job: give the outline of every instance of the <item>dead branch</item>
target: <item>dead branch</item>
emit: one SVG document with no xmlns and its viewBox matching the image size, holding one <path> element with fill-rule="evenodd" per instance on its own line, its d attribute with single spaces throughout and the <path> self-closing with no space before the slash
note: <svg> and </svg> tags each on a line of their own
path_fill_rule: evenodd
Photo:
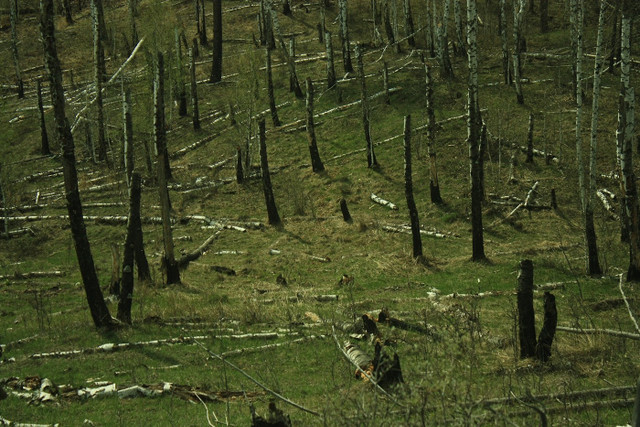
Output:
<svg viewBox="0 0 640 427">
<path fill-rule="evenodd" d="M 615 196 L 616 195 L 605 189 L 601 189 L 596 192 L 596 194 L 601 201 L 605 209 L 614 220 L 619 220 L 619 217 L 615 209 L 611 205 L 607 197 L 608 196 L 613 200 L 615 200 Z"/>
<path fill-rule="evenodd" d="M 619 289 L 627 309 L 630 317 L 635 327 L 636 331 L 640 334 L 640 328 L 636 319 L 633 313 L 632 312 L 629 304 L 622 287 L 623 279 L 623 274 L 620 274 L 619 283 Z"/>
<path fill-rule="evenodd" d="M 231 350 L 220 354 L 223 357 L 233 356 L 243 354 L 248 354 L 281 347 L 312 340 L 319 339 L 324 339 L 328 337 L 325 335 L 310 335 L 284 342 L 270 344 L 254 347 L 243 348 Z"/>
<path fill-rule="evenodd" d="M 16 280 L 23 280 L 36 278 L 51 277 L 61 277 L 66 274 L 62 271 L 55 270 L 53 271 L 38 271 L 22 273 L 16 272 L 12 274 L 8 275 L 0 275 L 0 280 L 5 280 L 9 279 Z"/>
<path fill-rule="evenodd" d="M 393 210 L 398 210 L 398 206 L 391 202 L 381 198 L 373 193 L 371 193 L 370 198 L 372 201 L 376 203 L 389 208 Z"/>
<path fill-rule="evenodd" d="M 577 334 L 596 335 L 608 335 L 636 340 L 640 340 L 640 334 L 636 334 L 627 332 L 607 329 L 583 329 L 573 328 L 569 327 L 557 326 L 556 330 L 563 331 Z"/>
<path fill-rule="evenodd" d="M 181 270 L 186 269 L 190 262 L 194 261 L 201 257 L 206 251 L 211 244 L 218 236 L 222 232 L 219 230 L 206 239 L 200 246 L 193 251 L 185 255 L 178 260 L 178 266 Z"/>
</svg>

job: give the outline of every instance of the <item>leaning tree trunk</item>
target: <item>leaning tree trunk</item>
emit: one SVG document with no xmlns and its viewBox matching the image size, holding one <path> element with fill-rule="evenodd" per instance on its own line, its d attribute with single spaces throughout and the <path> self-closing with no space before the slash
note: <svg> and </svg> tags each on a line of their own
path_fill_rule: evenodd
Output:
<svg viewBox="0 0 640 427">
<path fill-rule="evenodd" d="M 533 304 L 533 264 L 531 260 L 524 260 L 520 262 L 520 270 L 517 279 L 518 285 L 517 292 L 518 325 L 520 348 L 520 358 L 534 357 L 536 349 L 535 316 Z"/>
<path fill-rule="evenodd" d="M 314 92 L 311 78 L 307 77 L 306 82 L 306 116 L 307 118 L 306 125 L 308 136 L 310 153 L 313 172 L 318 173 L 324 171 L 324 166 L 320 157 L 317 145 L 314 122 L 314 112 L 313 108 Z"/>
<path fill-rule="evenodd" d="M 432 203 L 439 204 L 444 203 L 441 197 L 437 170 L 435 143 L 435 138 L 436 126 L 434 110 L 433 93 L 433 87 L 431 75 L 431 70 L 429 65 L 425 62 L 426 102 L 427 125 L 426 130 L 427 144 L 427 148 L 429 160 L 430 174 L 430 195 Z"/>
<path fill-rule="evenodd" d="M 210 83 L 220 82 L 222 79 L 223 43 L 222 34 L 223 34 L 222 19 L 222 0 L 213 0 L 213 50 L 212 69 L 210 79 Z"/>
<path fill-rule="evenodd" d="M 134 157 L 133 134 L 133 130 L 131 110 L 131 97 L 130 88 L 124 89 L 124 83 L 123 85 L 122 97 L 123 117 L 123 121 L 124 129 L 123 136 L 125 176 L 128 187 L 131 188 L 132 181 L 132 176 L 134 168 Z"/>
<path fill-rule="evenodd" d="M 411 225 L 413 249 L 413 257 L 420 260 L 423 256 L 423 251 L 421 238 L 418 212 L 416 206 L 413 195 L 412 171 L 411 160 L 411 116 L 409 115 L 404 117 L 404 160 L 405 182 L 405 195 L 409 212 Z"/>
<path fill-rule="evenodd" d="M 345 73 L 354 72 L 353 67 L 351 61 L 350 46 L 348 26 L 347 15 L 347 0 L 339 0 L 339 13 L 340 33 L 340 37 L 342 46 L 343 64 L 344 69 Z"/>
<path fill-rule="evenodd" d="M 196 70 L 195 58 L 193 49 L 189 49 L 190 71 L 190 89 L 192 109 L 192 117 L 193 127 L 196 132 L 201 128 L 199 116 L 198 95 L 197 89 Z M 194 39 L 193 41 L 194 45 L 198 42 Z"/>
<path fill-rule="evenodd" d="M 514 17 L 513 32 L 514 42 L 513 65 L 513 69 L 517 101 L 520 104 L 524 104 L 524 99 L 522 91 L 521 78 L 521 53 L 522 43 L 521 39 L 522 23 L 526 4 L 526 0 L 514 0 Z"/>
<path fill-rule="evenodd" d="M 50 90 L 54 114 L 56 137 L 62 148 L 62 161 L 68 214 L 80 271 L 92 318 L 96 327 L 108 326 L 112 324 L 112 319 L 102 295 L 83 218 L 82 207 L 78 186 L 74 144 L 73 137 L 65 113 L 65 105 L 64 92 L 62 84 L 62 74 L 55 41 L 54 16 L 53 0 L 40 0 L 40 31 L 43 44 L 45 64 L 50 78 Z"/>
<path fill-rule="evenodd" d="M 259 139 L 260 147 L 261 169 L 264 196 L 267 209 L 269 224 L 277 227 L 281 226 L 281 220 L 276 205 L 271 182 L 268 162 L 266 141 L 265 132 L 265 122 L 262 117 L 259 122 Z"/>
<path fill-rule="evenodd" d="M 440 69 L 441 78 L 451 79 L 450 80 L 454 78 L 454 74 L 450 58 L 448 46 L 448 31 L 449 9 L 450 0 L 444 0 L 444 4 L 442 18 L 442 24 L 438 26 L 439 55 Z"/>
<path fill-rule="evenodd" d="M 105 66 L 104 51 L 102 43 L 103 40 L 102 27 L 99 23 L 104 19 L 100 16 L 102 12 L 101 0 L 91 0 L 91 8 L 93 24 L 93 36 L 94 48 L 93 52 L 94 66 L 94 82 L 96 89 L 97 130 L 98 134 L 98 160 L 103 161 L 107 161 L 107 145 L 104 120 L 104 112 L 102 92 L 102 86 L 104 79 L 104 71 Z"/>
<path fill-rule="evenodd" d="M 139 218 L 140 208 L 140 175 L 136 173 L 131 176 L 130 192 L 129 215 L 127 225 L 127 233 L 124 248 L 124 253 L 122 267 L 121 282 L 117 315 L 118 320 L 131 325 L 131 308 L 133 296 L 134 280 L 135 234 L 136 236 L 136 222 L 134 218 L 136 214 Z"/>
<path fill-rule="evenodd" d="M 507 32 L 507 22 L 506 15 L 505 0 L 500 0 L 500 17 L 499 24 L 501 42 L 502 50 L 502 63 L 503 69 L 504 81 L 506 85 L 510 85 L 512 83 L 512 79 L 510 71 L 510 67 Z"/>
<path fill-rule="evenodd" d="M 17 3 L 12 0 L 10 0 L 10 15 L 11 37 L 11 48 L 15 71 L 18 89 L 18 98 L 24 98 L 24 84 L 22 79 L 20 63 L 19 62 L 18 44 L 17 29 Z"/>
<path fill-rule="evenodd" d="M 165 126 L 164 101 L 163 97 L 164 89 L 164 74 L 163 55 L 158 53 L 155 72 L 154 87 L 154 136 L 157 152 L 157 175 L 160 201 L 163 230 L 164 252 L 162 259 L 162 267 L 166 275 L 165 279 L 167 284 L 180 283 L 180 277 L 178 265 L 175 259 L 174 248 L 171 225 L 170 202 L 167 184 L 167 170 L 165 166 L 167 161 L 166 136 Z"/>
<path fill-rule="evenodd" d="M 601 76 L 603 64 L 603 41 L 606 4 L 605 0 L 600 0 L 600 8 L 596 46 L 596 57 L 594 63 L 594 71 L 592 105 L 591 130 L 590 149 L 589 180 L 588 190 L 586 194 L 584 211 L 585 227 L 585 238 L 587 245 L 587 273 L 590 275 L 599 275 L 603 272 L 599 263 L 598 256 L 597 237 L 595 232 L 593 199 L 596 193 L 596 170 L 597 136 L 599 105 L 599 100 L 601 84 Z"/>
<path fill-rule="evenodd" d="M 333 88 L 336 84 L 336 74 L 334 64 L 334 58 L 331 33 L 327 31 L 325 33 L 325 43 L 327 59 L 327 85 L 328 89 Z"/>
<path fill-rule="evenodd" d="M 480 113 L 478 97 L 478 71 L 477 48 L 477 17 L 476 0 L 467 0 L 467 47 L 469 71 L 468 92 L 468 115 L 467 124 L 471 182 L 471 210 L 472 232 L 472 261 L 485 261 L 482 213 L 483 190 L 482 177 L 483 159 L 481 153 L 481 131 L 482 121 Z"/>
<path fill-rule="evenodd" d="M 366 77 L 364 71 L 362 49 L 361 45 L 357 44 L 355 49 L 358 71 L 358 77 L 360 81 L 361 91 L 361 100 L 363 119 L 362 118 L 363 124 L 366 147 L 368 168 L 378 167 L 373 144 L 370 132 L 370 122 L 368 100 L 366 86 Z"/>
<path fill-rule="evenodd" d="M 267 86 L 269 102 L 270 111 L 272 119 L 273 125 L 276 127 L 282 126 L 280 121 L 277 113 L 277 109 L 275 99 L 274 88 L 272 75 L 271 58 L 271 50 L 267 44 L 266 51 L 266 64 Z"/>
<path fill-rule="evenodd" d="M 623 229 L 627 229 L 630 252 L 630 261 L 627 276 L 627 281 L 640 281 L 640 227 L 638 215 L 638 199 L 636 181 L 633 165 L 632 148 L 635 126 L 634 114 L 635 106 L 634 88 L 630 84 L 630 65 L 631 3 L 626 1 L 622 5 L 621 36 L 621 90 L 619 98 L 618 126 L 617 135 L 617 148 L 622 190 L 624 197 L 624 208 L 627 224 L 623 224 Z"/>
<path fill-rule="evenodd" d="M 41 154 L 44 155 L 51 155 L 51 154 L 46 126 L 45 115 L 43 104 L 41 86 L 41 81 L 39 78 L 36 82 L 37 99 L 39 115 L 40 120 L 41 140 Z"/>
</svg>

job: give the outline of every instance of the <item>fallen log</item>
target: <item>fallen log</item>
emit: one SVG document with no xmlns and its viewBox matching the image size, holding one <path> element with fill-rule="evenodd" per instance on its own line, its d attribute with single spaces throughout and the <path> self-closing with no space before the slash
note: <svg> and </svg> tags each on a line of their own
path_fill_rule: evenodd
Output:
<svg viewBox="0 0 640 427">
<path fill-rule="evenodd" d="M 21 229 L 10 230 L 7 232 L 0 234 L 0 239 L 8 239 L 26 234 L 30 234 L 31 236 L 35 236 L 36 233 L 30 228 L 19 228 Z"/>
<path fill-rule="evenodd" d="M 14 280 L 24 280 L 36 278 L 51 277 L 61 277 L 65 275 L 64 271 L 55 270 L 53 271 L 38 271 L 22 273 L 16 272 L 12 274 L 6 275 L 0 275 L 0 280 L 5 280 L 9 279 Z"/>
<path fill-rule="evenodd" d="M 556 330 L 561 331 L 578 334 L 595 335 L 607 335 L 630 339 L 636 340 L 640 340 L 640 334 L 638 334 L 621 331 L 606 329 L 581 329 L 561 326 L 557 326 Z"/>
<path fill-rule="evenodd" d="M 398 225 L 400 226 L 392 225 L 382 225 L 381 228 L 382 230 L 393 233 L 397 233 L 412 234 L 410 226 L 406 225 Z M 455 237 L 460 237 L 452 233 L 439 231 L 435 231 L 425 230 L 421 228 L 419 233 L 425 235 L 432 237 L 440 238 Z"/>
<path fill-rule="evenodd" d="M 617 221 L 619 217 L 616 211 L 609 202 L 608 198 L 611 198 L 614 202 L 616 199 L 615 194 L 605 189 L 601 189 L 596 192 L 596 194 L 602 203 L 604 208 L 609 214 L 611 218 Z"/>
<path fill-rule="evenodd" d="M 200 246 L 190 253 L 186 254 L 177 261 L 178 264 L 178 268 L 182 270 L 186 269 L 190 262 L 194 261 L 201 257 L 206 251 L 211 244 L 219 235 L 222 232 L 219 230 L 213 234 L 203 242 Z"/>
<path fill-rule="evenodd" d="M 371 193 L 370 198 L 372 201 L 376 203 L 389 208 L 393 210 L 398 210 L 398 206 L 391 202 L 381 198 L 373 193 Z"/>
</svg>

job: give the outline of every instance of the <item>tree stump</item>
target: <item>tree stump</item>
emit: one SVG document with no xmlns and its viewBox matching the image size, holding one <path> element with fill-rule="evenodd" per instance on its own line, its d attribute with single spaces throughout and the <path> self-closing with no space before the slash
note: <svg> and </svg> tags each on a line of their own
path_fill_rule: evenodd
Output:
<svg viewBox="0 0 640 427">
<path fill-rule="evenodd" d="M 524 260 L 520 262 L 520 269 L 517 280 L 518 281 L 517 296 L 518 318 L 518 324 L 520 348 L 520 358 L 533 357 L 536 353 L 536 345 L 535 318 L 533 304 L 533 264 L 531 260 Z"/>
<path fill-rule="evenodd" d="M 555 296 L 548 292 L 545 292 L 544 297 L 544 320 L 543 327 L 539 335 L 536 347 L 536 358 L 544 363 L 550 358 L 551 352 L 551 347 L 555 334 L 557 323 L 557 312 L 555 300 Z"/>
</svg>

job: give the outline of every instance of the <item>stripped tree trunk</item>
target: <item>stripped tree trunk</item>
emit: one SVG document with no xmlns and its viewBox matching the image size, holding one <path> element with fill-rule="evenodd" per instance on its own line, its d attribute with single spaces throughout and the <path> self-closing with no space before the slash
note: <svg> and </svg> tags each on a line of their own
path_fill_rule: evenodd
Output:
<svg viewBox="0 0 640 427">
<path fill-rule="evenodd" d="M 122 267 L 121 281 L 117 318 L 124 323 L 131 324 L 131 308 L 133 295 L 134 281 L 134 275 L 133 273 L 134 267 L 136 224 L 135 218 L 136 214 L 139 219 L 140 205 L 140 175 L 136 173 L 131 176 L 129 215 L 127 225 L 127 233 L 124 248 L 124 253 Z"/>
<path fill-rule="evenodd" d="M 369 168 L 377 167 L 378 165 L 370 132 L 369 108 L 367 99 L 366 80 L 363 63 L 362 52 L 362 47 L 358 44 L 355 49 L 358 71 L 358 76 L 360 81 L 361 91 L 361 99 L 364 133 L 367 151 L 367 162 Z"/>
<path fill-rule="evenodd" d="M 164 72 L 163 57 L 162 53 L 158 53 L 155 68 L 154 91 L 154 136 L 157 152 L 157 174 L 163 229 L 164 253 L 162 259 L 162 268 L 165 274 L 166 284 L 180 283 L 180 277 L 178 265 L 175 259 L 174 248 L 171 225 L 170 202 L 167 184 L 168 178 L 166 165 L 168 161 L 166 142 L 165 120 L 164 109 Z"/>
<path fill-rule="evenodd" d="M 536 350 L 535 318 L 533 304 L 533 264 L 531 260 L 524 260 L 520 262 L 520 269 L 517 280 L 518 281 L 517 296 L 518 318 L 518 324 L 520 348 L 520 358 L 534 357 Z"/>
<path fill-rule="evenodd" d="M 325 43 L 327 59 L 327 87 L 330 89 L 336 86 L 336 75 L 334 63 L 334 59 L 332 41 L 330 32 L 326 31 L 325 34 Z"/>
<path fill-rule="evenodd" d="M 345 73 L 354 72 L 353 67 L 351 61 L 350 46 L 347 16 L 347 0 L 339 0 L 339 13 L 340 33 L 340 37 L 342 46 L 343 64 L 344 69 Z"/>
<path fill-rule="evenodd" d="M 627 230 L 630 252 L 630 261 L 627 276 L 627 281 L 640 281 L 640 227 L 638 215 L 638 200 L 635 174 L 633 167 L 632 146 L 634 137 L 635 123 L 634 117 L 635 103 L 634 89 L 630 84 L 630 62 L 631 6 L 631 2 L 624 1 L 622 7 L 621 34 L 621 89 L 619 99 L 618 126 L 617 133 L 617 149 L 622 191 L 624 198 L 624 212 L 628 223 L 623 225 L 623 229 Z"/>
<path fill-rule="evenodd" d="M 455 51 L 454 51 L 457 56 L 465 57 L 466 53 L 463 26 L 461 13 L 460 0 L 454 0 L 454 12 L 456 35 L 456 40 Z"/>
<path fill-rule="evenodd" d="M 414 35 L 415 29 L 414 31 L 414 26 L 411 7 L 409 0 L 403 0 L 403 9 L 405 20 L 405 35 L 407 38 L 408 43 L 410 47 L 415 48 L 416 44 Z"/>
<path fill-rule="evenodd" d="M 265 122 L 262 117 L 259 121 L 259 135 L 260 147 L 261 169 L 264 196 L 268 215 L 268 221 L 270 225 L 278 227 L 282 225 L 275 202 L 270 176 L 267 153 L 266 139 L 265 134 Z"/>
<path fill-rule="evenodd" d="M 176 62 L 175 64 L 176 70 L 176 77 L 174 80 L 175 87 L 174 91 L 174 95 L 178 103 L 178 112 L 181 118 L 187 116 L 187 104 L 183 65 L 182 56 L 182 50 L 180 42 L 179 31 L 176 26 L 174 29 L 174 38 Z"/>
<path fill-rule="evenodd" d="M 94 66 L 94 82 L 96 89 L 97 128 L 98 136 L 98 160 L 103 161 L 107 161 L 107 144 L 105 132 L 103 100 L 102 93 L 102 84 L 104 80 L 104 51 L 102 43 L 103 38 L 102 29 L 100 23 L 103 18 L 101 18 L 102 9 L 101 0 L 91 0 L 91 8 L 93 24 L 93 36 L 94 48 L 93 52 Z"/>
<path fill-rule="evenodd" d="M 194 38 L 193 45 L 194 43 L 194 48 L 189 49 L 190 73 L 190 89 L 192 109 L 192 116 L 193 128 L 196 132 L 201 128 L 199 116 L 198 95 L 197 89 L 196 70 L 195 58 L 194 53 L 195 46 L 197 42 Z"/>
<path fill-rule="evenodd" d="M 44 155 L 51 155 L 51 154 L 46 126 L 45 115 L 43 105 L 42 95 L 41 88 L 41 82 L 39 78 L 36 82 L 37 99 L 39 115 L 40 119 L 41 141 L 41 154 Z"/>
<path fill-rule="evenodd" d="M 11 37 L 11 48 L 15 71 L 18 89 L 18 98 L 24 98 L 24 85 L 21 74 L 21 69 L 19 61 L 18 45 L 17 26 L 17 3 L 12 0 L 10 0 L 10 15 Z"/>
<path fill-rule="evenodd" d="M 278 117 L 276 104 L 275 99 L 271 65 L 271 50 L 267 45 L 266 49 L 266 66 L 267 84 L 269 103 L 270 110 L 273 123 L 274 127 L 278 127 L 282 125 Z"/>
<path fill-rule="evenodd" d="M 549 31 L 549 21 L 548 6 L 549 0 L 540 0 L 540 30 L 543 34 Z"/>
<path fill-rule="evenodd" d="M 131 97 L 130 88 L 124 89 L 124 82 L 123 85 L 122 95 L 123 117 L 123 125 L 124 131 L 123 135 L 125 175 L 126 175 L 126 181 L 129 188 L 131 188 L 131 181 L 134 168 L 134 157 L 133 134 L 133 130 L 131 110 Z"/>
<path fill-rule="evenodd" d="M 512 82 L 512 77 L 510 72 L 508 43 L 507 32 L 507 22 L 506 15 L 505 0 L 500 0 L 500 16 L 499 25 L 501 41 L 502 51 L 502 61 L 503 69 L 504 81 L 506 85 L 510 85 Z"/>
<path fill-rule="evenodd" d="M 139 40 L 139 37 L 137 31 L 136 22 L 135 18 L 137 14 L 136 5 L 137 0 L 128 0 L 129 14 L 130 23 L 131 37 L 131 42 L 132 40 L 131 46 L 136 46 Z"/>
<path fill-rule="evenodd" d="M 318 150 L 315 132 L 313 110 L 314 93 L 311 78 L 307 77 L 306 82 L 306 109 L 307 117 L 306 126 L 308 135 L 310 156 L 311 156 L 312 170 L 317 173 L 321 172 L 325 169 L 320 157 Z"/>
<path fill-rule="evenodd" d="M 585 237 L 587 245 L 587 273 L 591 275 L 600 275 L 602 272 L 598 258 L 598 254 L 597 239 L 594 222 L 594 211 L 593 202 L 596 192 L 596 170 L 597 136 L 599 105 L 599 100 L 601 84 L 601 76 L 603 64 L 603 41 L 606 4 L 605 0 L 600 0 L 600 8 L 596 46 L 596 57 L 594 63 L 594 71 L 592 105 L 590 149 L 589 178 L 589 184 L 586 195 L 584 208 L 585 228 Z"/>
<path fill-rule="evenodd" d="M 212 70 L 210 78 L 210 83 L 220 82 L 222 79 L 223 44 L 222 4 L 222 0 L 213 0 L 213 49 Z"/>
<path fill-rule="evenodd" d="M 409 212 L 412 233 L 413 253 L 413 257 L 416 259 L 421 259 L 423 255 L 422 243 L 420 233 L 419 217 L 413 195 L 412 171 L 411 162 L 411 115 L 404 117 L 404 160 L 405 182 L 405 195 Z"/>
<path fill-rule="evenodd" d="M 524 99 L 522 91 L 521 78 L 521 63 L 520 59 L 522 44 L 521 36 L 523 18 L 526 5 L 526 0 L 514 0 L 513 6 L 514 14 L 513 34 L 514 40 L 513 69 L 517 101 L 520 104 L 524 104 Z"/>
<path fill-rule="evenodd" d="M 472 261 L 485 261 L 482 217 L 482 210 L 483 192 L 482 177 L 483 159 L 481 153 L 481 132 L 482 120 L 480 114 L 478 95 L 478 71 L 477 48 L 477 17 L 476 0 L 467 0 L 467 47 L 469 70 L 468 93 L 468 116 L 467 123 L 468 135 L 467 139 L 469 150 L 471 185 L 472 247 Z"/>
<path fill-rule="evenodd" d="M 548 292 L 544 292 L 544 322 L 538 338 L 535 351 L 537 359 L 543 362 L 547 362 L 551 355 L 551 347 L 555 334 L 557 323 L 557 310 L 555 300 L 555 296 Z"/>
<path fill-rule="evenodd" d="M 325 9 L 326 9 L 324 1 L 320 1 L 320 21 L 318 24 L 318 38 L 320 43 L 323 43 L 325 41 L 324 38 L 326 31 L 327 33 L 326 24 L 326 15 L 325 17 L 326 12 Z"/>
<path fill-rule="evenodd" d="M 40 0 L 40 31 L 43 44 L 45 64 L 50 78 L 50 90 L 54 114 L 56 136 L 62 148 L 62 158 L 67 206 L 71 229 L 83 283 L 94 325 L 100 327 L 112 325 L 112 319 L 103 297 L 96 272 L 84 222 L 78 184 L 73 137 L 65 113 L 65 103 L 61 68 L 58 58 L 55 38 L 53 0 Z"/>
<path fill-rule="evenodd" d="M 442 18 L 442 23 L 438 27 L 439 52 L 440 72 L 442 78 L 451 79 L 455 78 L 450 58 L 448 46 L 448 31 L 449 9 L 450 0 L 444 0 L 444 4 Z"/>
<path fill-rule="evenodd" d="M 200 42 L 201 46 L 207 46 L 208 44 L 207 36 L 206 23 L 206 19 L 205 2 L 204 0 L 200 0 L 201 2 L 201 12 L 202 18 L 201 23 Z"/>
<path fill-rule="evenodd" d="M 534 119 L 533 113 L 530 113 L 529 116 L 528 134 L 527 141 L 527 156 L 525 162 L 528 163 L 534 163 L 533 144 Z"/>
<path fill-rule="evenodd" d="M 427 148 L 429 160 L 430 174 L 430 195 L 432 203 L 439 204 L 443 203 L 441 196 L 437 171 L 436 154 L 435 145 L 434 147 L 435 140 L 436 124 L 435 120 L 433 96 L 433 87 L 430 66 L 425 62 L 426 102 L 426 107 L 427 125 L 426 130 L 427 144 Z"/>
</svg>

